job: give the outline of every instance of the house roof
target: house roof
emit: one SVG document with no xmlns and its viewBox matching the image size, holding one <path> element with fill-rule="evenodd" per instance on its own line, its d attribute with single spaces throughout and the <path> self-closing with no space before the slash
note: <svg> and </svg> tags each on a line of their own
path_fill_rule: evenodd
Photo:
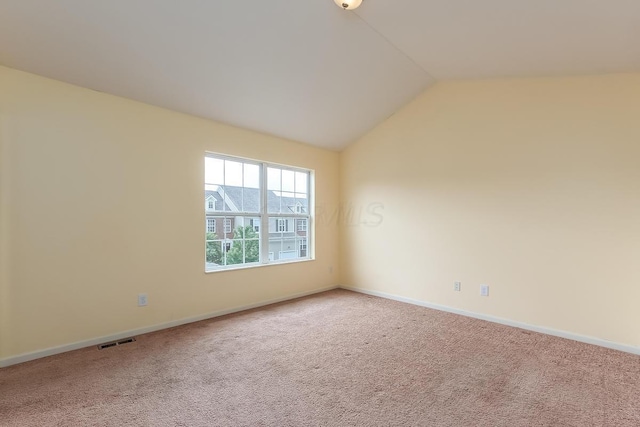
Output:
<svg viewBox="0 0 640 427">
<path fill-rule="evenodd" d="M 247 188 L 232 186 L 218 186 L 217 190 L 205 190 L 205 200 L 212 196 L 217 198 L 217 200 L 225 200 L 225 210 L 233 212 L 260 212 L 260 189 Z M 296 213 L 296 206 L 300 206 L 303 213 L 308 213 L 308 198 L 302 194 L 297 195 L 290 193 L 286 195 L 268 189 L 267 196 L 268 213 Z M 295 197 L 289 197 L 290 194 Z"/>
</svg>

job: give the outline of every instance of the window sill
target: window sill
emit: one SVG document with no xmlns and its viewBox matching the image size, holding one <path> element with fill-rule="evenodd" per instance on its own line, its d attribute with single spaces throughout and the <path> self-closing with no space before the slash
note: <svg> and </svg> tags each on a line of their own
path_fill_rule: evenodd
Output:
<svg viewBox="0 0 640 427">
<path fill-rule="evenodd" d="M 233 271 L 244 270 L 258 268 L 274 266 L 280 266 L 284 265 L 302 263 L 315 261 L 314 257 L 307 259 L 293 260 L 277 262 L 272 262 L 265 264 L 256 264 L 234 267 L 229 267 L 213 270 L 205 270 L 204 273 L 206 274 L 226 272 Z"/>
</svg>

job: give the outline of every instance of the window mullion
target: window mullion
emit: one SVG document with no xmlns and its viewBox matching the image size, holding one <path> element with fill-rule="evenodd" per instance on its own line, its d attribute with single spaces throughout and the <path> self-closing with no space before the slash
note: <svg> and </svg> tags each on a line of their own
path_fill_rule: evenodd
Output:
<svg viewBox="0 0 640 427">
<path fill-rule="evenodd" d="M 312 190 L 312 185 L 313 185 L 311 172 L 306 175 L 307 186 L 306 184 L 307 206 L 306 233 L 305 232 L 306 240 L 306 252 L 307 258 L 311 258 L 315 257 L 313 240 L 315 237 L 314 232 L 315 228 L 315 224 L 313 223 L 315 219 L 315 194 Z"/>
<path fill-rule="evenodd" d="M 268 206 L 267 174 L 267 167 L 265 163 L 260 164 L 261 172 L 260 181 L 260 232 L 259 236 L 260 240 L 260 255 L 261 263 L 265 264 L 269 262 L 269 229 Z"/>
</svg>

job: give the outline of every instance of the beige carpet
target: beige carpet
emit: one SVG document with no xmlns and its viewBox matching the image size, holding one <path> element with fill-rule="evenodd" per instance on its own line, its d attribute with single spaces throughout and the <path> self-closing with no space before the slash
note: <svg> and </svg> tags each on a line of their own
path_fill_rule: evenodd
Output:
<svg viewBox="0 0 640 427">
<path fill-rule="evenodd" d="M 100 351 L 93 347 L 0 370 L 0 426 L 431 426 L 640 426 L 640 357 L 628 354 L 378 298 L 337 290 L 290 302 L 137 337 L 138 342 Z"/>
</svg>

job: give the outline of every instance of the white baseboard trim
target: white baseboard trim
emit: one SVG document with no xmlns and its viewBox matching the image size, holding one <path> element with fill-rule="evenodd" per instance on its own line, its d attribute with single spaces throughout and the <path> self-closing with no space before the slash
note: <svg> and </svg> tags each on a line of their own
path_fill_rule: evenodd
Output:
<svg viewBox="0 0 640 427">
<path fill-rule="evenodd" d="M 384 292 L 349 286 L 340 286 L 341 289 L 352 291 L 415 305 L 460 315 L 527 330 L 572 340 L 638 355 L 640 355 L 640 347 L 636 347 L 605 340 L 593 337 L 581 335 L 545 327 L 538 326 L 484 314 L 476 313 L 438 304 L 431 303 Z"/>
<path fill-rule="evenodd" d="M 273 304 L 307 296 L 331 290 L 338 288 L 338 286 L 332 286 L 319 289 L 293 294 L 283 297 L 262 301 L 255 303 L 217 311 L 201 315 L 181 319 L 141 328 L 129 330 L 114 334 L 81 341 L 22 354 L 8 358 L 0 359 L 0 368 L 2 368 L 21 363 L 53 355 L 121 339 L 157 331 L 225 315 Z"/>
</svg>

